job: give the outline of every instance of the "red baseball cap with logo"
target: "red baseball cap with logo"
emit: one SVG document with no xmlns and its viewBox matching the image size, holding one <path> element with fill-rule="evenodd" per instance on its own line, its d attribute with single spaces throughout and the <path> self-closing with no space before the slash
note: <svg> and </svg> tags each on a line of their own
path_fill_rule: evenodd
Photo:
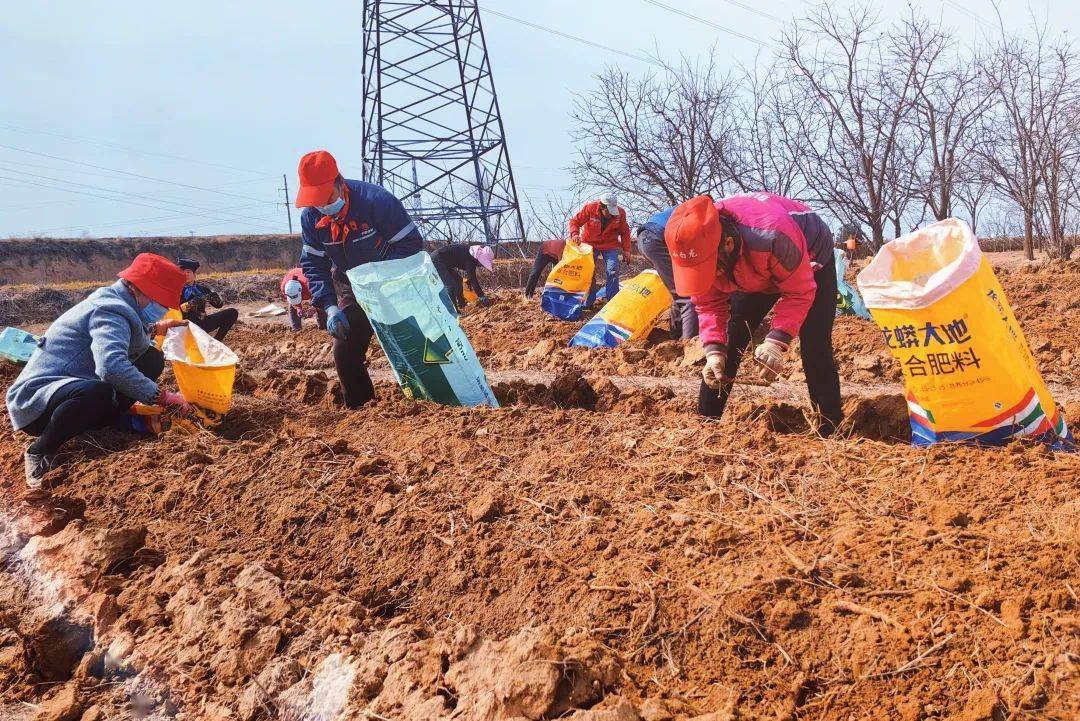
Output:
<svg viewBox="0 0 1080 721">
<path fill-rule="evenodd" d="M 718 250 L 722 234 L 719 213 L 712 199 L 707 196 L 697 196 L 677 206 L 669 219 L 664 232 L 664 238 L 671 257 L 676 291 L 679 295 L 688 296 L 699 294 L 711 288 L 716 276 Z"/>
<path fill-rule="evenodd" d="M 186 282 L 186 277 L 183 271 L 175 264 L 162 256 L 150 253 L 142 253 L 137 255 L 129 266 L 118 273 L 118 277 L 128 281 L 149 298 L 167 308 L 178 308 L 180 304 L 181 294 Z"/>
<path fill-rule="evenodd" d="M 297 208 L 326 205 L 332 195 L 335 183 L 340 175 L 336 161 L 329 152 L 322 150 L 308 153 L 301 158 L 298 169 L 299 181 L 299 189 L 294 203 Z"/>
</svg>

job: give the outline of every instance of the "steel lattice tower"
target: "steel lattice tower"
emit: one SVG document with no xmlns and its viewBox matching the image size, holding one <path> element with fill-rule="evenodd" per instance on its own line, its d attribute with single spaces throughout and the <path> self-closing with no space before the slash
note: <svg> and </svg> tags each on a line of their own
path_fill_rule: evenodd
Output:
<svg viewBox="0 0 1080 721">
<path fill-rule="evenodd" d="M 505 242 L 524 239 L 524 229 L 485 41 L 476 0 L 364 0 L 363 179 L 382 185 L 401 198 L 428 240 Z"/>
</svg>

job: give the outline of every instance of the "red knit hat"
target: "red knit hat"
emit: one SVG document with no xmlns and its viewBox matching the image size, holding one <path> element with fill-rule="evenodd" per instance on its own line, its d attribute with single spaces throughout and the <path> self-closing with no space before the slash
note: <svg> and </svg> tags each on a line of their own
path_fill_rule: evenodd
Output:
<svg viewBox="0 0 1080 721">
<path fill-rule="evenodd" d="M 671 257 L 676 292 L 681 295 L 690 296 L 705 292 L 714 282 L 717 270 L 718 245 L 721 239 L 721 224 L 718 211 L 712 199 L 706 196 L 697 196 L 677 206 L 669 219 L 664 232 L 664 239 Z"/>
<path fill-rule="evenodd" d="M 340 175 L 335 159 L 329 152 L 320 150 L 308 153 L 301 158 L 298 169 L 299 181 L 299 187 L 294 205 L 298 208 L 323 205 L 327 204 L 332 194 L 335 182 Z"/>
<path fill-rule="evenodd" d="M 141 253 L 135 257 L 131 264 L 119 273 L 118 277 L 128 281 L 152 300 L 167 308 L 178 308 L 186 279 L 184 272 L 175 264 L 162 256 L 150 253 Z"/>
</svg>

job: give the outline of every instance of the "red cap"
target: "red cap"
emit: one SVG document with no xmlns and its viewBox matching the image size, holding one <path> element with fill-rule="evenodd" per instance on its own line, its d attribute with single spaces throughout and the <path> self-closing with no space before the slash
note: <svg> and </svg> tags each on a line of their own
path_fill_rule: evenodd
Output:
<svg viewBox="0 0 1080 721">
<path fill-rule="evenodd" d="M 299 181 L 299 189 L 294 203 L 297 208 L 326 205 L 332 193 L 336 181 L 340 175 L 336 161 L 328 151 L 315 151 L 306 154 L 301 158 L 298 169 Z"/>
<path fill-rule="evenodd" d="M 707 196 L 697 196 L 677 206 L 665 227 L 664 236 L 672 261 L 676 291 L 679 295 L 688 296 L 699 294 L 711 288 L 716 276 L 718 249 L 722 234 L 719 213 L 712 199 Z"/>
<path fill-rule="evenodd" d="M 150 253 L 142 253 L 137 255 L 130 265 L 119 273 L 118 277 L 128 281 L 152 300 L 167 308 L 178 308 L 180 304 L 181 294 L 186 282 L 186 277 L 183 271 L 175 264 L 162 256 Z"/>
</svg>

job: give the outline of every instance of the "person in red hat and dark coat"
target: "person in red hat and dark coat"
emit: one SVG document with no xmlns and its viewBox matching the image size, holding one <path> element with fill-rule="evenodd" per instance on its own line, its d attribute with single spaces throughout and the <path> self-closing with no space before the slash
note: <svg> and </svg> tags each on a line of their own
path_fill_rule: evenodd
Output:
<svg viewBox="0 0 1080 721">
<path fill-rule="evenodd" d="M 31 488 L 40 488 L 43 476 L 54 466 L 57 449 L 66 441 L 82 433 L 114 424 L 136 401 L 159 405 L 186 414 L 191 409 L 179 393 L 168 391 L 156 383 L 164 368 L 164 354 L 152 345 L 153 337 L 187 321 L 163 319 L 168 308 L 178 308 L 185 277 L 179 266 L 160 256 L 143 252 L 118 275 L 120 280 L 96 291 L 61 315 L 41 337 L 28 363 L 7 391 L 6 404 L 14 428 L 37 437 L 24 454 L 25 478 Z"/>
<path fill-rule="evenodd" d="M 302 243 L 300 266 L 308 280 L 313 304 L 326 312 L 326 328 L 334 338 L 333 346 L 335 365 L 343 389 L 345 404 L 348 408 L 359 408 L 374 397 L 374 389 L 366 367 L 366 355 L 373 333 L 369 320 L 355 299 L 345 271 L 366 263 L 407 257 L 423 251 L 423 241 L 418 229 L 399 200 L 383 187 L 371 183 L 343 178 L 332 155 L 324 150 L 304 155 L 299 164 L 299 188 L 294 205 L 301 209 Z"/>
<path fill-rule="evenodd" d="M 770 330 L 753 354 L 767 381 L 773 381 L 782 373 L 790 343 L 797 336 L 811 402 L 820 419 L 818 430 L 823 436 L 832 433 L 842 420 L 840 385 L 832 347 L 837 287 L 831 230 L 807 204 L 763 191 L 716 200 L 700 195 L 674 208 L 663 235 L 671 256 L 677 293 L 690 296 L 699 317 L 700 338 L 707 355 L 699 397 L 699 411 L 705 416 L 721 416 L 744 352 L 753 335 L 768 313 L 774 311 Z"/>
</svg>

